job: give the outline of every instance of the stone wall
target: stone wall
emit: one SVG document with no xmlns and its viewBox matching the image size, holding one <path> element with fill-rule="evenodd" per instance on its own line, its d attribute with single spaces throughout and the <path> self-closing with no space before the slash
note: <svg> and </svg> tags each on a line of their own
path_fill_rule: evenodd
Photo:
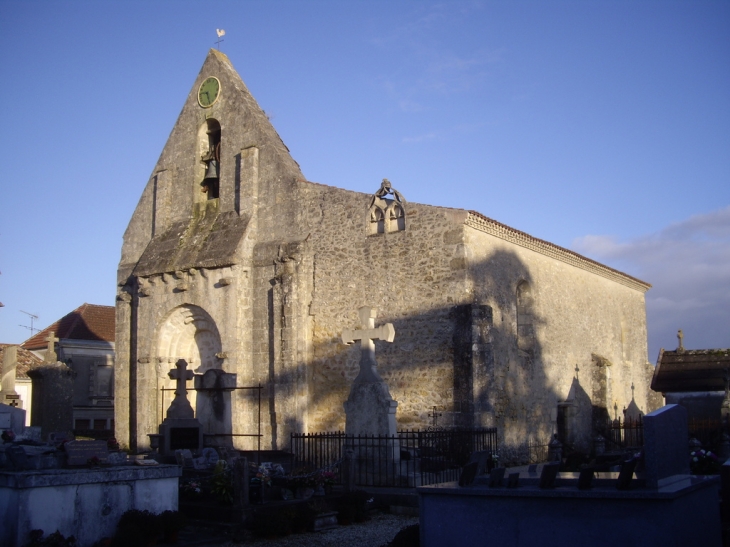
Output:
<svg viewBox="0 0 730 547">
<path fill-rule="evenodd" d="M 648 400 L 646 331 L 644 293 L 646 286 L 628 279 L 623 283 L 468 226 L 465 235 L 471 281 L 469 292 L 474 301 L 491 307 L 494 321 L 488 332 L 493 361 L 484 368 L 475 368 L 474 397 L 477 421 L 483 425 L 497 425 L 507 444 L 517 445 L 526 439 L 547 440 L 554 431 L 558 403 L 569 401 L 571 397 L 590 398 L 594 413 L 609 413 L 614 417 L 614 402 L 620 411 L 630 403 L 634 383 L 636 404 L 646 413 L 652 410 Z M 522 310 L 518 303 L 518 287 L 528 287 L 531 296 Z M 579 420 L 584 430 L 580 437 L 585 449 L 590 447 L 590 431 L 585 431 L 585 415 Z M 531 325 L 532 338 L 524 340 L 524 323 Z"/>
<path fill-rule="evenodd" d="M 309 313 L 312 317 L 312 361 L 307 370 L 309 389 L 308 430 L 313 431 L 330 431 L 344 428 L 343 404 L 359 368 L 360 348 L 344 346 L 340 338 L 343 328 L 360 328 L 357 309 L 367 304 L 377 309 L 376 326 L 388 322 L 394 323 L 396 333 L 394 343 L 376 341 L 376 356 L 379 372 L 388 385 L 392 396 L 399 404 L 396 416 L 399 428 L 423 427 L 432 422 L 428 416 L 434 405 L 443 411 L 452 411 L 454 380 L 452 339 L 454 335 L 453 309 L 465 295 L 466 277 L 464 269 L 458 269 L 460 248 L 453 234 L 463 229 L 464 211 L 413 204 L 406 204 L 406 230 L 369 235 L 369 207 L 371 196 L 310 183 L 300 183 L 299 202 L 306 215 L 302 217 L 303 231 L 310 233 L 308 248 L 313 255 L 314 289 Z M 453 415 L 442 417 L 441 425 L 454 423 Z"/>
</svg>

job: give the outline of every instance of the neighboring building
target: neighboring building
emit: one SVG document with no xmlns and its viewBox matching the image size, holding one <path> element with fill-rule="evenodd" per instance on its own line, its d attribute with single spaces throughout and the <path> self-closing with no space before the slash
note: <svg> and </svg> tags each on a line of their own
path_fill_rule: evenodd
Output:
<svg viewBox="0 0 730 547">
<path fill-rule="evenodd" d="M 717 421 L 721 419 L 722 404 L 730 381 L 730 349 L 687 350 L 680 346 L 675 351 L 661 349 L 650 387 L 655 391 L 662 394 L 667 404 L 680 404 L 686 408 L 690 419 Z"/>
<path fill-rule="evenodd" d="M 443 426 L 498 426 L 503 449 L 549 439 L 560 421 L 572 444 L 590 450 L 593 423 L 605 423 L 609 409 L 625 407 L 633 400 L 644 413 L 652 410 L 648 397 L 652 366 L 648 363 L 645 303 L 647 283 L 471 211 L 409 203 L 386 181 L 370 195 L 309 182 L 225 55 L 211 49 L 151 175 L 125 233 L 118 273 L 115 397 L 118 441 L 135 449 L 147 448 L 170 402 L 174 383 L 167 374 L 180 357 L 187 360 L 198 375 L 212 368 L 235 376 L 236 387 L 264 386 L 260 407 L 254 390 L 236 390 L 198 409 L 198 417 L 212 435 L 253 434 L 261 427 L 264 448 L 285 448 L 291 433 L 345 429 L 343 406 L 358 368 L 360 350 L 341 343 L 342 329 L 360 328 L 358 308 L 367 305 L 377 308 L 376 326 L 390 321 L 395 327 L 394 343 L 376 342 L 378 369 L 398 404 L 396 418 L 399 429 L 430 426 L 435 406 Z M 250 439 L 235 436 L 235 447 L 250 448 Z M 191 402 L 197 404 L 190 380 Z"/>
<path fill-rule="evenodd" d="M 22 402 L 22 407 L 26 412 L 26 426 L 30 426 L 31 412 L 32 390 L 32 384 L 27 372 L 43 361 L 37 355 L 19 346 L 17 350 L 17 362 L 15 388 Z M 17 345 L 15 344 L 0 344 L 0 367 L 3 362 L 6 347 Z"/>
<path fill-rule="evenodd" d="M 115 314 L 114 307 L 88 304 L 86 303 L 28 339 L 22 344 L 22 348 L 29 350 L 42 359 L 48 344 L 49 333 L 53 332 L 58 341 L 54 344 L 58 359 L 74 371 L 73 416 L 74 431 L 97 430 L 114 430 L 114 358 Z"/>
</svg>

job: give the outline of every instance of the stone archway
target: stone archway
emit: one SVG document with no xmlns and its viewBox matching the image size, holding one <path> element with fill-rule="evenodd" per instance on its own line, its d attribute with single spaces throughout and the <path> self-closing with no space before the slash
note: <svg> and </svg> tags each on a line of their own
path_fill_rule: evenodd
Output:
<svg viewBox="0 0 730 547">
<path fill-rule="evenodd" d="M 159 413 L 158 422 L 163 419 L 166 411 L 173 398 L 173 391 L 163 391 L 162 387 L 168 390 L 174 387 L 174 381 L 168 377 L 168 370 L 180 359 L 186 359 L 190 368 L 199 376 L 210 370 L 222 370 L 222 360 L 215 355 L 221 353 L 221 338 L 215 321 L 205 310 L 198 306 L 187 304 L 173 309 L 162 321 L 158 333 L 157 355 L 158 359 L 158 401 L 157 408 Z M 204 432 L 218 432 L 216 424 L 206 424 L 209 420 L 210 397 L 198 397 L 194 389 L 193 382 L 188 382 L 188 398 L 191 404 L 196 410 L 196 418 L 204 425 Z M 230 423 L 230 406 L 222 420 Z M 221 416 L 216 416 L 216 422 L 221 421 Z"/>
<path fill-rule="evenodd" d="M 201 374 L 210 369 L 221 369 L 221 360 L 215 355 L 221 352 L 221 339 L 215 322 L 210 315 L 201 308 L 193 305 L 182 305 L 171 311 L 161 325 L 158 338 L 158 356 L 162 359 L 166 358 L 176 360 L 180 358 L 187 360 L 190 367 L 194 372 Z"/>
</svg>

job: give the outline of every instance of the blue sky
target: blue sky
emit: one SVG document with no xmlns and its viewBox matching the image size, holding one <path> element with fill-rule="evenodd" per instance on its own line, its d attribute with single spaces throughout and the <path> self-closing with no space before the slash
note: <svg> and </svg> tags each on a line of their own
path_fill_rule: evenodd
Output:
<svg viewBox="0 0 730 547">
<path fill-rule="evenodd" d="M 572 249 L 654 284 L 647 296 L 650 362 L 655 360 L 659 347 L 676 348 L 676 330 L 683 328 L 686 348 L 730 347 L 730 1 L 427 2 L 395 1 L 66 1 L 0 0 L 0 72 L 3 84 L 0 179 L 0 342 L 20 343 L 29 336 L 27 311 L 41 316 L 35 326 L 44 327 L 85 302 L 113 305 L 122 234 L 219 27 L 227 32 L 221 45 L 310 180 L 372 194 L 385 176 L 409 201 L 472 209 L 535 236 Z"/>
</svg>

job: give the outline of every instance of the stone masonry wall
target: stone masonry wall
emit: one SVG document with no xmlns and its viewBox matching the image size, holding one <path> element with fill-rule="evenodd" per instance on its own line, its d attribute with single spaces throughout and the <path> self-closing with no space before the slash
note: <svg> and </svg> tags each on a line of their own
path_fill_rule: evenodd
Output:
<svg viewBox="0 0 730 547">
<path fill-rule="evenodd" d="M 475 301 L 492 307 L 493 323 L 489 336 L 494 355 L 494 366 L 475 370 L 475 398 L 477 416 L 483 425 L 498 425 L 507 445 L 518 445 L 529 438 L 538 441 L 548 440 L 554 431 L 557 405 L 575 394 L 575 390 L 591 398 L 593 405 L 608 406 L 613 419 L 615 402 L 620 412 L 632 400 L 631 384 L 635 386 L 636 403 L 645 412 L 651 411 L 647 398 L 649 388 L 646 378 L 647 354 L 644 292 L 469 227 L 466 233 L 471 280 L 470 293 Z M 517 294 L 519 283 L 530 284 L 529 308 L 518 312 Z M 532 324 L 533 338 L 525 342 L 520 340 L 519 322 Z M 599 372 L 606 377 L 605 388 L 595 384 Z M 590 432 L 583 431 L 581 438 L 589 444 Z"/>
<path fill-rule="evenodd" d="M 344 404 L 359 367 L 359 342 L 350 347 L 341 344 L 341 331 L 346 328 L 360 328 L 357 309 L 367 304 L 377 309 L 376 326 L 392 321 L 396 332 L 394 343 L 376 341 L 376 357 L 380 374 L 389 386 L 392 397 L 399 403 L 396 417 L 399 429 L 428 426 L 433 405 L 446 412 L 452 411 L 454 382 L 452 341 L 454 308 L 465 297 L 466 277 L 462 264 L 460 244 L 454 234 L 463 230 L 464 211 L 413 204 L 406 204 L 406 230 L 398 232 L 368 235 L 369 209 L 371 196 L 310 183 L 301 183 L 298 196 L 302 211 L 302 233 L 309 232 L 308 248 L 313 255 L 314 288 L 309 312 L 313 319 L 312 342 L 312 360 L 307 371 L 309 387 L 308 431 L 344 430 Z M 453 416 L 447 415 L 441 420 L 440 425 L 453 422 Z"/>
</svg>

